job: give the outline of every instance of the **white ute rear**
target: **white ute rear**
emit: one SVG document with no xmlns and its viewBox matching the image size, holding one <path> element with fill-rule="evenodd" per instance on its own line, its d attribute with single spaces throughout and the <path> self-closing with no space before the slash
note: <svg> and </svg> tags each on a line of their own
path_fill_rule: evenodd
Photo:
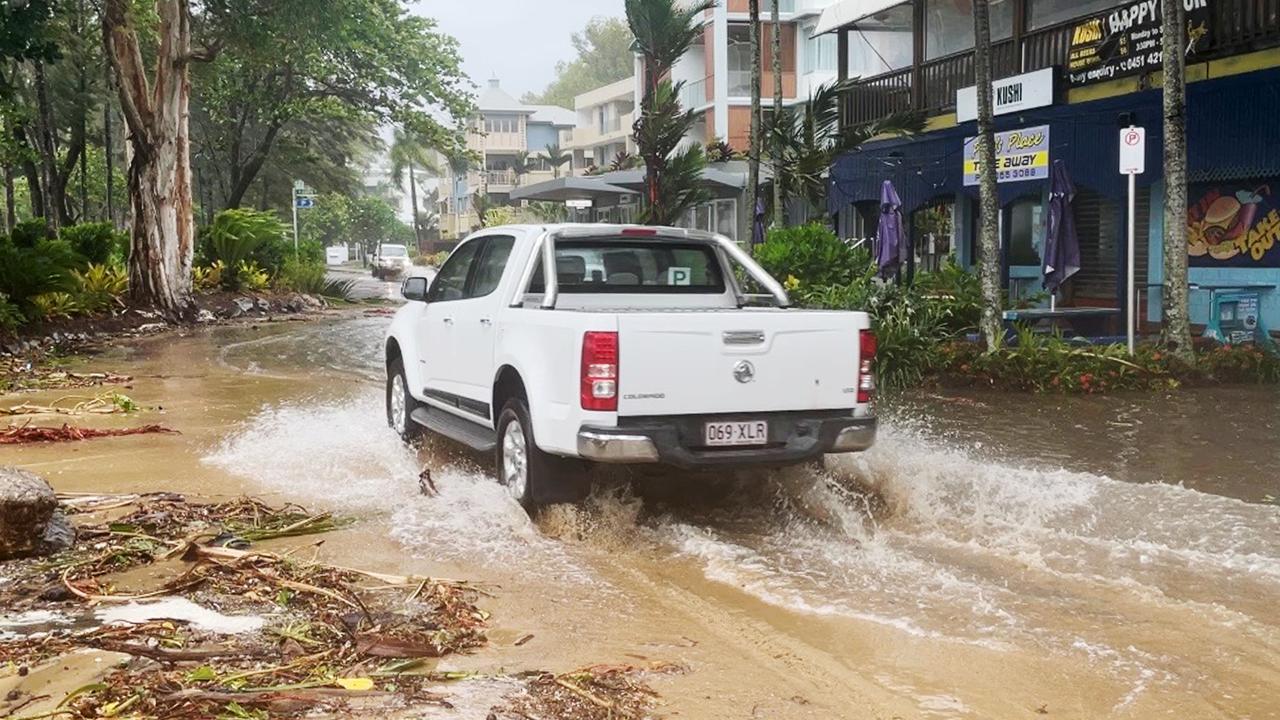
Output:
<svg viewBox="0 0 1280 720">
<path fill-rule="evenodd" d="M 500 481 L 526 506 L 574 497 L 583 491 L 582 462 L 663 463 L 686 468 L 797 464 L 830 453 L 863 451 L 874 443 L 874 340 L 866 313 L 792 309 L 784 289 L 735 244 L 724 237 L 680 229 L 598 225 L 561 225 L 490 228 L 461 242 L 428 289 L 425 278 L 407 278 L 402 291 L 409 303 L 397 313 L 387 337 L 387 422 L 407 439 L 425 428 L 494 455 Z M 551 266 L 558 271 L 544 278 L 543 268 Z"/>
</svg>

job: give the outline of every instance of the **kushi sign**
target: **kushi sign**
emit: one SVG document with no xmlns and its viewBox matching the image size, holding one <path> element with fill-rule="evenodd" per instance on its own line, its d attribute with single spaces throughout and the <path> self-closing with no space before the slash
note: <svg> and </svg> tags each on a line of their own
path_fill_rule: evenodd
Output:
<svg viewBox="0 0 1280 720">
<path fill-rule="evenodd" d="M 995 134 L 997 174 L 998 183 L 1048 179 L 1050 168 L 1050 127 L 1047 125 Z M 977 137 L 966 139 L 964 149 L 964 184 L 969 187 L 978 185 Z"/>
<path fill-rule="evenodd" d="M 1079 22 L 1072 29 L 1067 68 L 1069 86 L 1077 87 L 1161 69 L 1163 53 L 1161 0 L 1137 0 L 1100 15 Z M 1187 12 L 1186 36 L 1182 45 L 1188 57 L 1196 55 L 1208 33 L 1211 0 L 1182 0 Z"/>
<path fill-rule="evenodd" d="M 1000 115 L 1048 106 L 1054 104 L 1054 80 L 1057 73 L 1053 67 L 994 81 L 992 85 L 993 91 L 993 115 Z M 965 122 L 977 119 L 977 86 L 971 86 L 957 91 L 957 122 Z"/>
</svg>

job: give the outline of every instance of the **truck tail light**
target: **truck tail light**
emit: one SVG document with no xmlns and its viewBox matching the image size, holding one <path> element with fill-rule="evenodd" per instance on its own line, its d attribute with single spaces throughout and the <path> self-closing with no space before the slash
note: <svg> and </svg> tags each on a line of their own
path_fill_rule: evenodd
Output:
<svg viewBox="0 0 1280 720">
<path fill-rule="evenodd" d="M 874 367 L 874 362 L 877 350 L 877 338 L 871 330 L 861 330 L 859 338 L 860 342 L 860 356 L 859 373 L 857 389 L 857 403 L 864 404 L 872 402 L 875 394 L 876 385 Z"/>
<path fill-rule="evenodd" d="M 581 405 L 583 410 L 602 411 L 616 411 L 618 404 L 618 383 L 619 357 L 618 336 L 617 332 L 586 332 L 583 339 L 581 369 Z"/>
</svg>

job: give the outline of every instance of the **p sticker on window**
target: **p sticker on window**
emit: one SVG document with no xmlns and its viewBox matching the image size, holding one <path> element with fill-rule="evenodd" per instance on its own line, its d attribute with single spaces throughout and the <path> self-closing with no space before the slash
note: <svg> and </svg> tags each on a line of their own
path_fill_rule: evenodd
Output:
<svg viewBox="0 0 1280 720">
<path fill-rule="evenodd" d="M 692 272 L 691 268 L 685 267 L 672 267 L 668 269 L 668 286 L 692 286 Z"/>
</svg>

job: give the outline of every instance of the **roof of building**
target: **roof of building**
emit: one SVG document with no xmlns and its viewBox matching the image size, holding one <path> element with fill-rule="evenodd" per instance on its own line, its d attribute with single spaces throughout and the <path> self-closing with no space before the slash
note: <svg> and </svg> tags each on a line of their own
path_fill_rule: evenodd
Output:
<svg viewBox="0 0 1280 720">
<path fill-rule="evenodd" d="M 523 106 L 534 111 L 529 122 L 545 123 L 560 127 L 574 127 L 577 123 L 577 116 L 575 112 L 559 106 L 549 105 L 528 105 Z"/>
<path fill-rule="evenodd" d="M 536 112 L 536 108 L 525 105 L 514 98 L 501 88 L 499 79 L 495 77 L 488 81 L 488 87 L 477 97 L 477 107 L 481 113 L 492 112 L 506 112 L 532 114 Z"/>
</svg>

